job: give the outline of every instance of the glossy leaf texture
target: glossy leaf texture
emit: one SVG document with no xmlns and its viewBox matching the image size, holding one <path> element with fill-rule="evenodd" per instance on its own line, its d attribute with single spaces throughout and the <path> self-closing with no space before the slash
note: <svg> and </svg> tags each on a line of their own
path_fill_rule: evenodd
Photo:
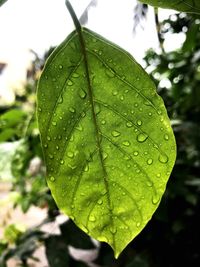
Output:
<svg viewBox="0 0 200 267">
<path fill-rule="evenodd" d="M 165 8 L 170 9 L 176 9 L 174 10 L 190 13 L 200 14 L 200 1 L 198 0 L 138 0 L 143 3 L 144 3 L 157 7 Z"/>
<path fill-rule="evenodd" d="M 46 64 L 40 79 L 37 94 L 37 110 L 39 127 L 47 169 L 47 181 L 58 207 L 66 214 L 85 232 L 98 240 L 109 243 L 115 252 L 116 258 L 127 245 L 144 227 L 151 218 L 158 205 L 165 190 L 166 184 L 174 164 L 176 152 L 175 140 L 162 99 L 157 95 L 155 87 L 150 78 L 129 53 L 84 27 L 81 32 L 84 39 L 87 61 L 84 58 L 77 31 L 72 32 L 64 42 L 54 50 Z M 89 70 L 87 74 L 86 65 Z"/>
</svg>

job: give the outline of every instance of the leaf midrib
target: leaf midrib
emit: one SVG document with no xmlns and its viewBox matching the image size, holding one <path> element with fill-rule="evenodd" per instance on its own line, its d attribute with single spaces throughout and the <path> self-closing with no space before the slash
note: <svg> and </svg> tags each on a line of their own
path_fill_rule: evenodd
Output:
<svg viewBox="0 0 200 267">
<path fill-rule="evenodd" d="M 103 160 L 103 154 L 101 145 L 100 130 L 96 117 L 95 111 L 94 100 L 93 92 L 90 78 L 90 74 L 87 56 L 86 48 L 84 39 L 83 34 L 83 29 L 81 28 L 79 29 L 77 29 L 78 34 L 80 43 L 81 51 L 83 55 L 83 59 L 85 67 L 86 77 L 88 86 L 88 90 L 89 98 L 91 104 L 92 114 L 95 130 L 96 136 L 96 140 L 99 153 L 100 160 L 103 172 L 103 179 L 105 188 L 107 192 L 106 197 L 107 195 L 107 199 L 109 212 L 110 217 L 111 225 L 114 226 L 113 216 L 112 212 L 110 196 L 110 192 L 108 180 L 108 175 Z M 113 238 L 113 248 L 115 251 L 115 238 L 114 234 L 112 234 Z"/>
</svg>

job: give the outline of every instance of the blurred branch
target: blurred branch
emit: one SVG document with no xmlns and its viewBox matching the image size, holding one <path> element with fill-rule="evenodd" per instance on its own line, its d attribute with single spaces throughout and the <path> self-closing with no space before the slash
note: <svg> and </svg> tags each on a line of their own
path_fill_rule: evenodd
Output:
<svg viewBox="0 0 200 267">
<path fill-rule="evenodd" d="M 89 10 L 93 7 L 96 7 L 98 3 L 98 0 L 92 0 L 88 5 L 83 13 L 80 18 L 79 21 L 81 25 L 85 25 L 88 21 L 88 14 Z"/>
<path fill-rule="evenodd" d="M 147 4 L 143 4 L 138 2 L 135 7 L 134 10 L 134 18 L 133 16 L 134 23 L 133 28 L 133 32 L 135 32 L 137 27 L 142 24 L 142 20 L 146 19 L 147 14 L 148 10 L 148 6 Z"/>
<path fill-rule="evenodd" d="M 165 52 L 163 44 L 164 40 L 162 37 L 161 33 L 161 29 L 160 25 L 161 26 L 159 21 L 158 12 L 158 8 L 154 8 L 154 15 L 156 27 L 156 30 L 157 34 L 160 47 L 162 51 L 162 53 L 166 53 Z"/>
</svg>

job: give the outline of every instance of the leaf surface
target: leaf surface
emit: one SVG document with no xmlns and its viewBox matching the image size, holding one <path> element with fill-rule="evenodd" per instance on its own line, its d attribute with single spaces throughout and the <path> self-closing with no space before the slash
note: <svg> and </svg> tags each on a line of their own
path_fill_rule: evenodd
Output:
<svg viewBox="0 0 200 267">
<path fill-rule="evenodd" d="M 72 32 L 68 37 L 52 54 L 48 60 L 40 79 L 37 94 L 37 107 L 38 121 L 47 169 L 47 181 L 58 207 L 73 220 L 85 232 L 98 240 L 110 243 L 117 257 L 127 245 L 145 226 L 158 206 L 165 188 L 175 160 L 176 149 L 174 137 L 162 99 L 157 95 L 155 87 L 150 78 L 135 60 L 127 52 L 89 30 L 84 28 L 81 33 L 84 39 L 86 60 L 84 56 L 77 31 Z"/>
<path fill-rule="evenodd" d="M 157 7 L 172 9 L 179 11 L 190 13 L 200 14 L 200 1 L 198 0 L 138 0 L 141 2 Z"/>
</svg>

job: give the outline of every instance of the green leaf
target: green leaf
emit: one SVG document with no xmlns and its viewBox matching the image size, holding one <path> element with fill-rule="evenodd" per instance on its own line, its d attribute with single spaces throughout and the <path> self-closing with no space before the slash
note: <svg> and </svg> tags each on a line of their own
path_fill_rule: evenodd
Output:
<svg viewBox="0 0 200 267">
<path fill-rule="evenodd" d="M 141 2 L 157 7 L 172 9 L 176 9 L 175 10 L 189 13 L 193 13 L 200 14 L 200 1 L 198 0 L 138 0 Z"/>
<path fill-rule="evenodd" d="M 84 27 L 81 32 L 84 41 L 80 44 L 79 35 L 75 30 L 68 37 L 52 54 L 46 64 L 40 79 L 37 94 L 37 107 L 38 121 L 47 169 L 47 181 L 58 207 L 73 220 L 85 232 L 100 241 L 104 241 L 110 244 L 117 257 L 127 245 L 145 226 L 158 206 L 165 188 L 175 160 L 176 150 L 174 137 L 162 99 L 157 95 L 155 87 L 150 78 L 135 60 L 125 51 Z"/>
<path fill-rule="evenodd" d="M 0 0 L 0 6 L 1 6 L 6 2 L 8 1 L 6 0 Z"/>
</svg>

